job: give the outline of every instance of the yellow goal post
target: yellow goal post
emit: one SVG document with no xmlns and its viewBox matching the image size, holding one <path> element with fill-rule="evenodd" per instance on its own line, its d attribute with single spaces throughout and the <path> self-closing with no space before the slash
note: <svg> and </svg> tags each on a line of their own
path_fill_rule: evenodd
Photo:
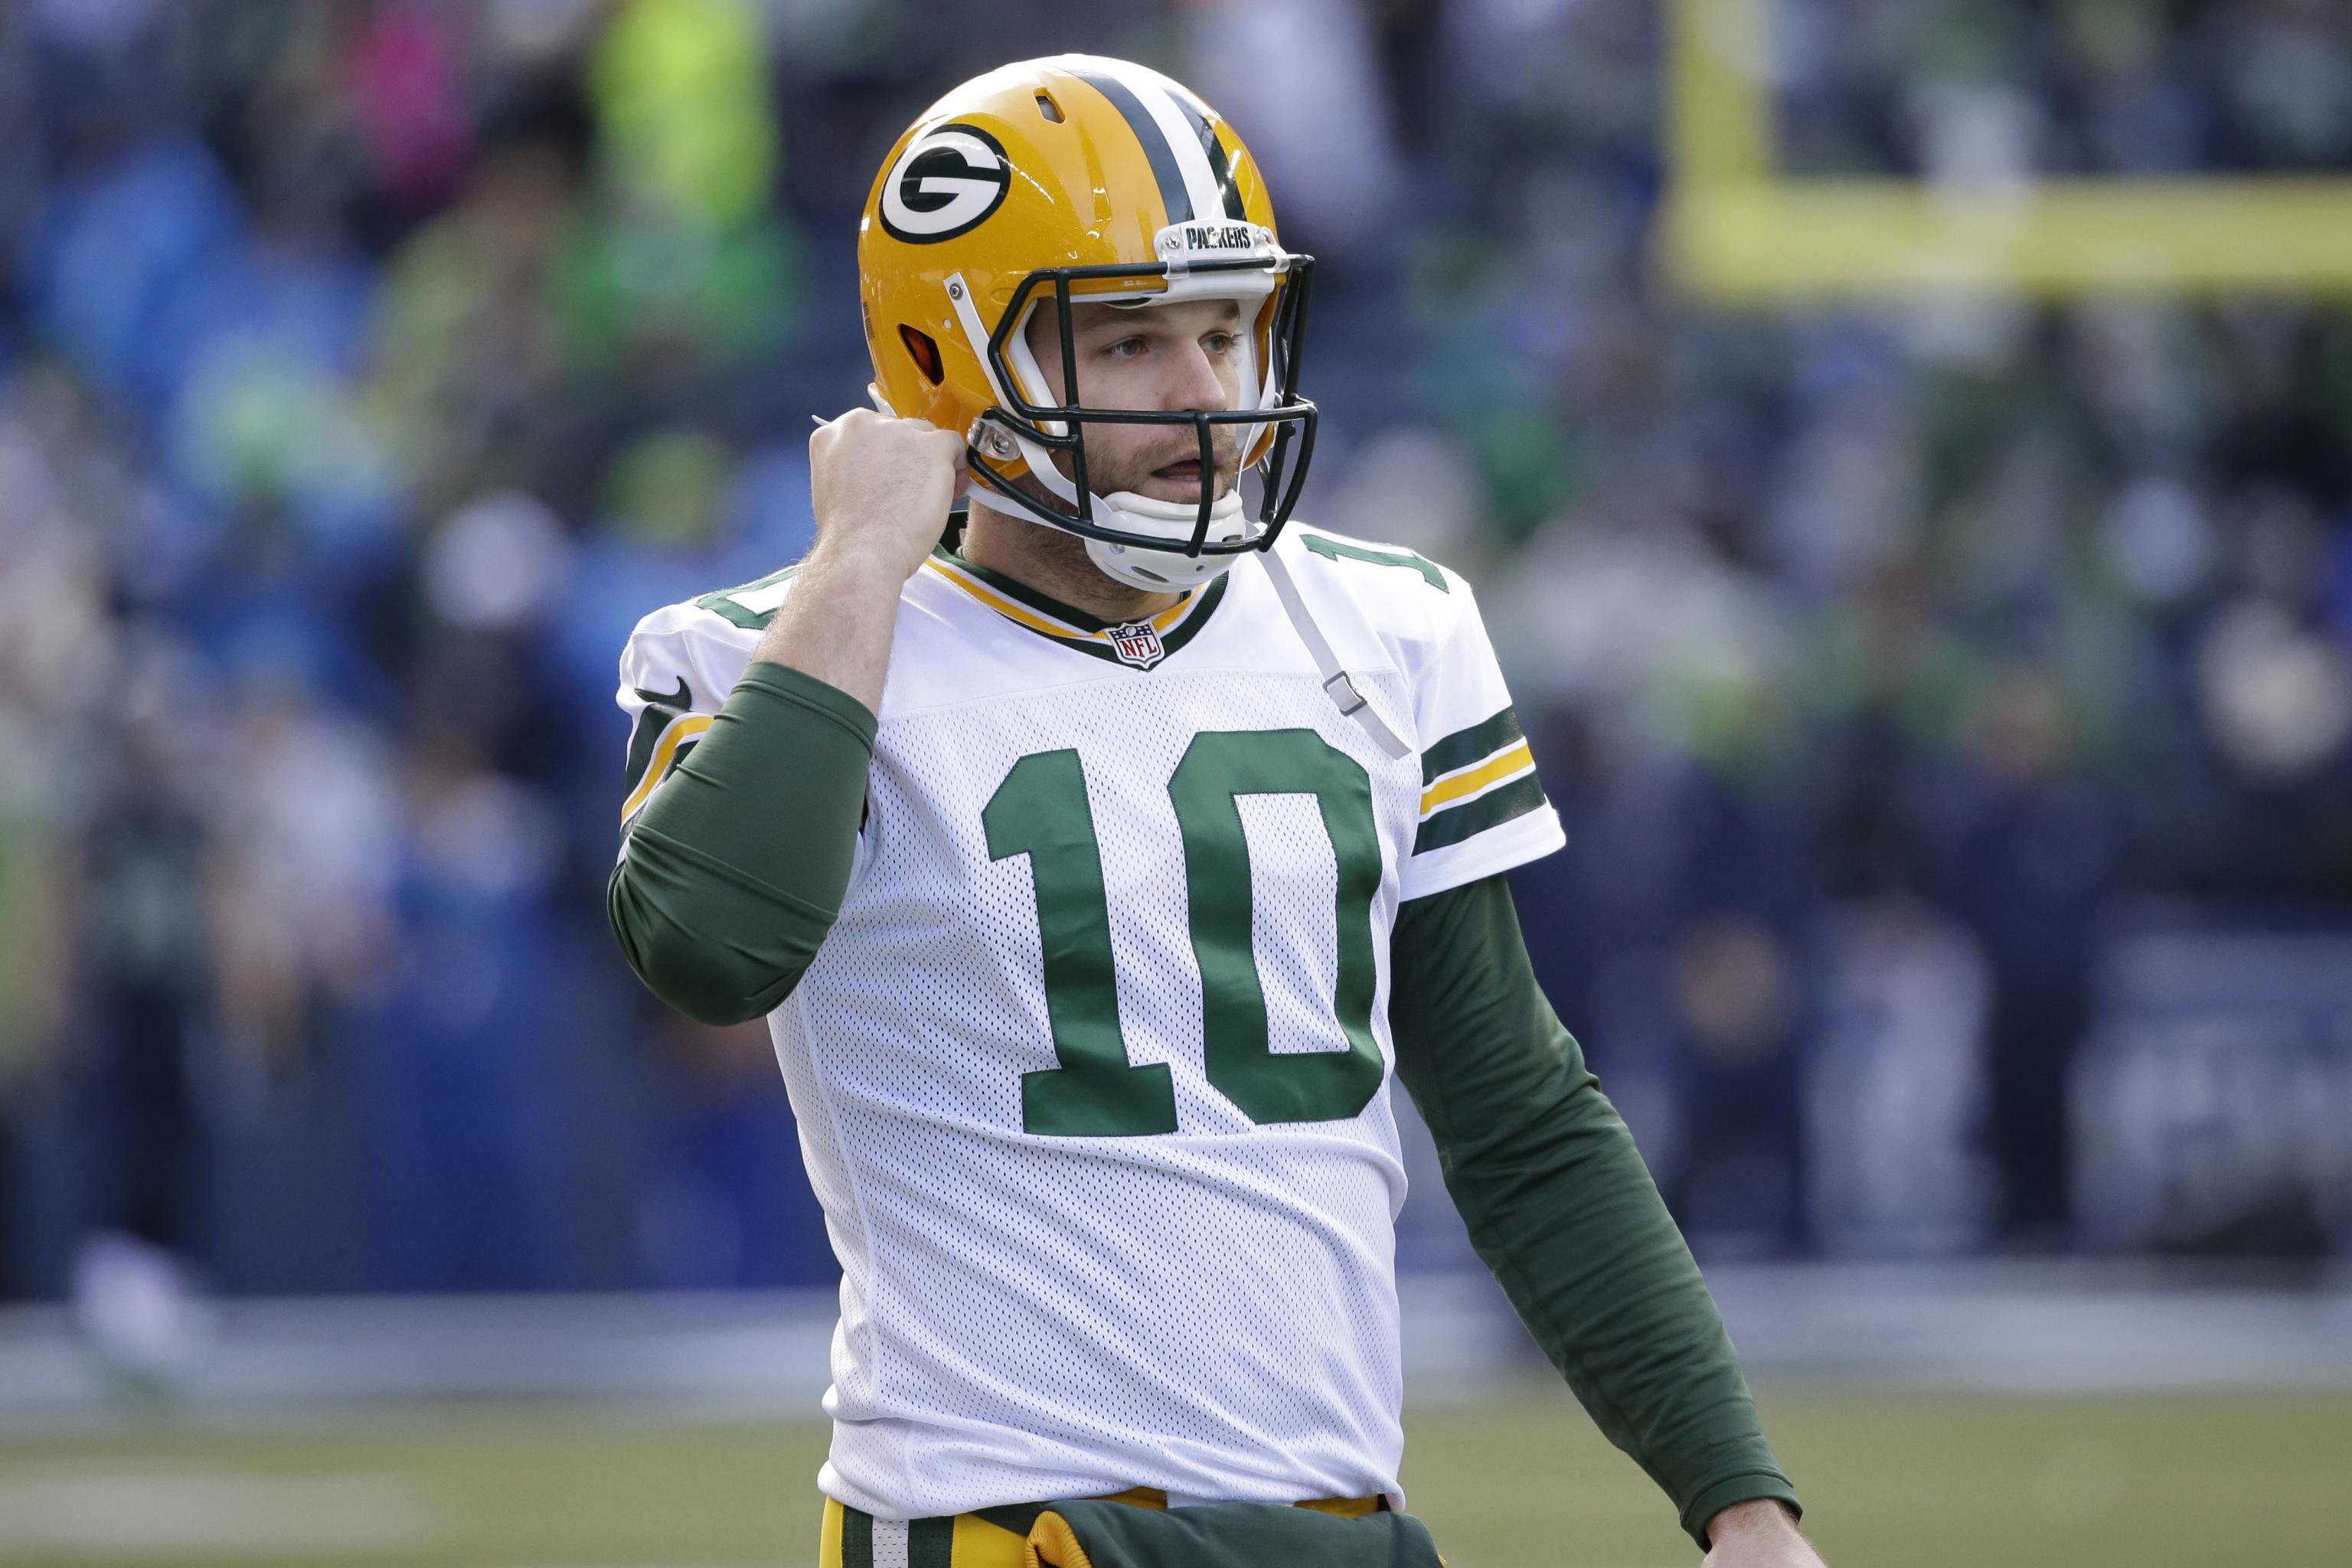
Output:
<svg viewBox="0 0 2352 1568">
<path fill-rule="evenodd" d="M 1669 274 L 1689 294 L 1728 304 L 1763 304 L 1945 293 L 2007 293 L 2048 297 L 2132 293 L 2352 293 L 2352 178 L 2252 175 L 2188 178 L 2059 178 L 1979 184 L 1927 184 L 1904 179 L 1785 175 L 1779 168 L 1769 80 L 1770 0 L 1666 0 L 1667 182 L 1659 240 Z"/>
</svg>

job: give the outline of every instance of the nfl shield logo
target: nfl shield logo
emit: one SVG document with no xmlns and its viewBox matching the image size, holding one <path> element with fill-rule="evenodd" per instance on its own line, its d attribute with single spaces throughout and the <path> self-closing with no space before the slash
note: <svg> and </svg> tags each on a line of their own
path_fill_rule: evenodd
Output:
<svg viewBox="0 0 2352 1568">
<path fill-rule="evenodd" d="M 1164 658 L 1166 650 L 1155 627 L 1148 620 L 1110 626 L 1107 632 L 1118 658 L 1122 662 L 1140 669 L 1149 669 Z"/>
</svg>

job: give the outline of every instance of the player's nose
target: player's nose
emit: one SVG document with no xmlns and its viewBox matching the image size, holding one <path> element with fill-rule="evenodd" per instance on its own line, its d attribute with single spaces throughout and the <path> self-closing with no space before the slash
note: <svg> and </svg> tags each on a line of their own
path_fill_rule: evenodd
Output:
<svg viewBox="0 0 2352 1568">
<path fill-rule="evenodd" d="M 1162 409 L 1182 412 L 1225 409 L 1232 405 L 1233 392 L 1220 373 L 1219 358 L 1195 342 L 1169 356 L 1171 374 L 1163 391 Z"/>
</svg>

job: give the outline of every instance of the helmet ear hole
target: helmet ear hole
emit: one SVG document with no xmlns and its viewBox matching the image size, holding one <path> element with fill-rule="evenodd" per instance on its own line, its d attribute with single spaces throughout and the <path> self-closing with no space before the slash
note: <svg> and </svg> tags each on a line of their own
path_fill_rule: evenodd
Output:
<svg viewBox="0 0 2352 1568">
<path fill-rule="evenodd" d="M 908 324 L 901 323 L 898 330 L 902 342 L 918 370 L 935 386 L 943 380 L 943 365 L 939 346 L 933 338 Z"/>
</svg>

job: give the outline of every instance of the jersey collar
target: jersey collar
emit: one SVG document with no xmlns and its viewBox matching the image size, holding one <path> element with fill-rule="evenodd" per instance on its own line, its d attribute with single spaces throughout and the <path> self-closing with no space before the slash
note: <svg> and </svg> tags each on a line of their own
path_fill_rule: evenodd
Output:
<svg viewBox="0 0 2352 1568">
<path fill-rule="evenodd" d="M 1129 623 L 1110 623 L 1055 600 L 1000 573 L 976 564 L 943 546 L 935 550 L 925 567 L 1006 619 L 1057 644 L 1093 658 L 1150 670 L 1187 645 L 1209 619 L 1226 591 L 1231 574 L 1223 574 L 1156 616 Z"/>
</svg>

